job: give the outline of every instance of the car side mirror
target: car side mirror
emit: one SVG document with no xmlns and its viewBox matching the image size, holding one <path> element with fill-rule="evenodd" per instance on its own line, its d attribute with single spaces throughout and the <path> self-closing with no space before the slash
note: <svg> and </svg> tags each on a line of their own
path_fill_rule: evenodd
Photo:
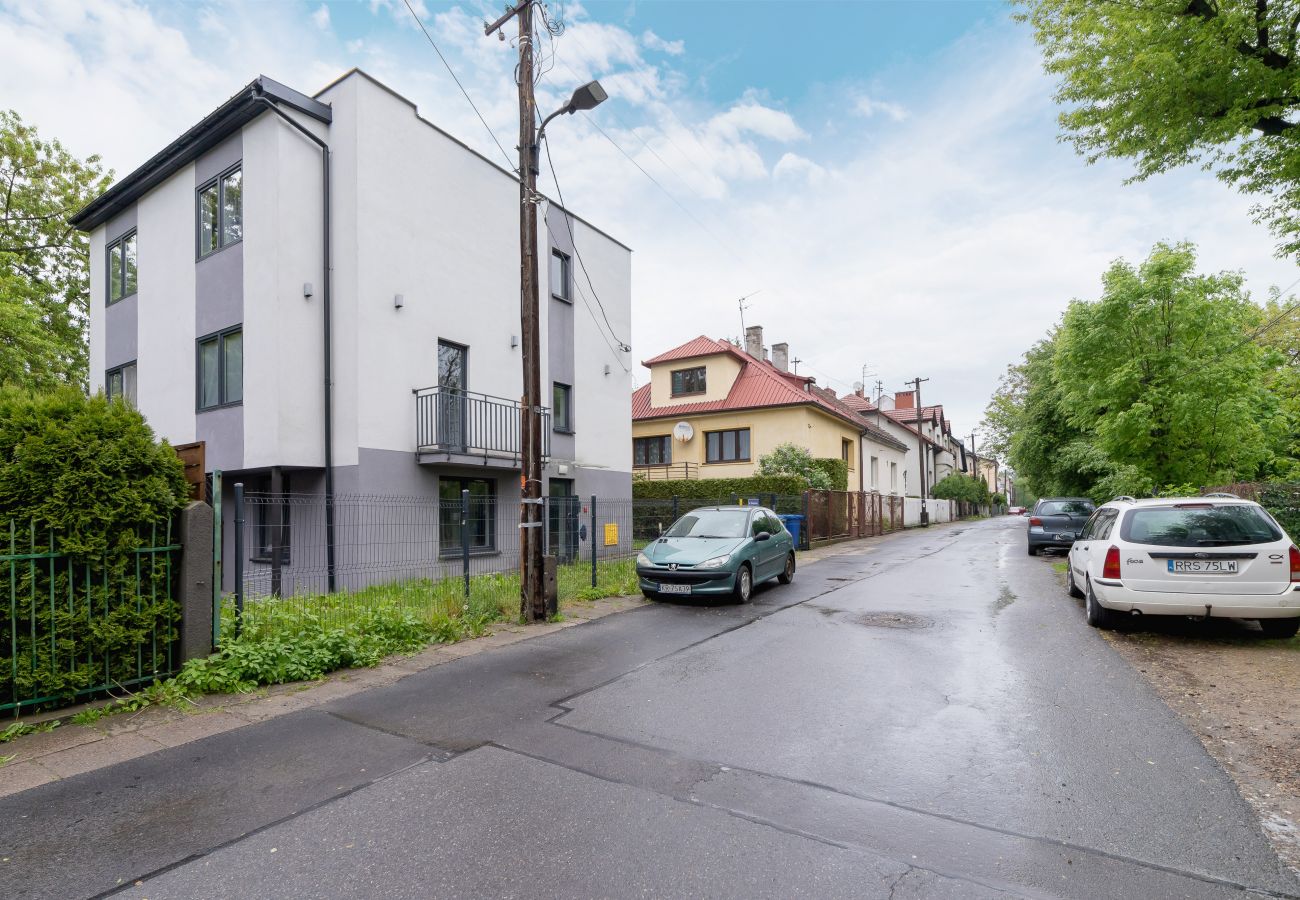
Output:
<svg viewBox="0 0 1300 900">
<path fill-rule="evenodd" d="M 765 541 L 770 539 L 771 537 L 770 533 L 765 532 L 761 532 L 754 536 L 755 541 Z"/>
</svg>

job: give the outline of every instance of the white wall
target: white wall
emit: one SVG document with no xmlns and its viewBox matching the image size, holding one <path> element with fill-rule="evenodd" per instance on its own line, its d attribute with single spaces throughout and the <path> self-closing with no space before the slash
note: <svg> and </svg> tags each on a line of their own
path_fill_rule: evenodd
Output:
<svg viewBox="0 0 1300 900">
<path fill-rule="evenodd" d="M 104 389 L 105 375 L 105 350 L 106 316 L 104 301 L 106 294 L 105 249 L 106 225 L 100 225 L 92 230 L 89 236 L 90 275 L 89 279 L 90 293 L 89 307 L 90 311 L 88 356 L 89 374 L 89 390 L 93 394 Z"/>
<path fill-rule="evenodd" d="M 196 439 L 195 254 L 195 176 L 192 165 L 186 165 L 137 203 L 138 305 L 137 405 L 157 434 L 174 444 L 187 443 Z M 102 380 L 103 365 L 91 367 Z"/>
<path fill-rule="evenodd" d="M 864 473 L 864 489 L 877 491 L 886 495 L 893 493 L 903 494 L 903 473 L 906 469 L 908 452 L 878 442 L 867 435 L 862 439 L 862 455 L 866 469 Z M 897 465 L 897 483 L 892 486 L 890 480 L 890 463 Z M 873 457 L 877 459 L 878 474 L 875 483 L 871 483 L 872 466 L 871 461 Z M 915 456 L 915 449 L 910 455 Z"/>
<path fill-rule="evenodd" d="M 956 501 L 932 499 L 928 499 L 924 502 L 929 516 L 929 520 L 932 524 L 953 521 L 956 516 Z M 904 526 L 909 527 L 919 525 L 922 502 L 920 498 L 905 498 L 904 503 Z"/>
</svg>

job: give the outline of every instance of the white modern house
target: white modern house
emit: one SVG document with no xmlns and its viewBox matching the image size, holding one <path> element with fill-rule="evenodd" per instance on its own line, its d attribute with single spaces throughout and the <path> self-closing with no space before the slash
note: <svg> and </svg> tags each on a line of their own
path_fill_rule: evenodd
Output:
<svg viewBox="0 0 1300 900">
<path fill-rule="evenodd" d="M 474 552 L 490 554 L 499 536 L 517 541 L 520 457 L 519 183 L 517 177 L 419 116 L 414 104 L 355 68 L 312 97 L 260 76 L 76 215 L 74 224 L 91 235 L 90 386 L 133 401 L 159 435 L 176 444 L 203 441 L 208 471 L 222 470 L 227 493 L 237 479 L 253 490 L 317 494 L 458 498 L 467 489 L 488 511 L 474 529 Z M 630 338 L 630 249 L 589 223 L 542 197 L 539 213 L 541 375 L 551 404 L 545 433 L 547 494 L 628 498 L 631 493 L 631 363 L 622 343 Z"/>
</svg>

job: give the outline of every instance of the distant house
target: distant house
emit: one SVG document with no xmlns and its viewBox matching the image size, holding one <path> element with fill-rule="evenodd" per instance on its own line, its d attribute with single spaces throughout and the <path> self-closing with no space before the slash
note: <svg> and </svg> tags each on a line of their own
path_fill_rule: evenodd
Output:
<svg viewBox="0 0 1300 900">
<path fill-rule="evenodd" d="M 651 371 L 650 381 L 632 394 L 633 472 L 652 479 L 676 479 L 749 476 L 757 471 L 759 458 L 785 442 L 806 448 L 814 457 L 843 459 L 847 465 L 849 490 L 871 489 L 870 472 L 865 473 L 864 439 L 894 453 L 907 453 L 905 444 L 869 423 L 811 377 L 790 372 L 788 344 L 773 344 L 770 360 L 765 352 L 761 326 L 747 328 L 744 350 L 728 341 L 701 336 L 643 362 Z"/>
<path fill-rule="evenodd" d="M 921 465 L 925 465 L 927 497 L 933 488 L 936 470 L 940 465 L 946 451 L 943 443 L 931 437 L 932 429 L 905 423 L 906 414 L 895 417 L 892 400 L 887 395 L 881 398 L 881 404 L 874 403 L 859 390 L 840 398 L 841 402 L 852 409 L 866 422 L 905 448 L 901 457 L 896 453 L 890 454 L 880 449 L 879 466 L 888 468 L 881 471 L 881 493 L 920 497 L 920 481 Z"/>
</svg>

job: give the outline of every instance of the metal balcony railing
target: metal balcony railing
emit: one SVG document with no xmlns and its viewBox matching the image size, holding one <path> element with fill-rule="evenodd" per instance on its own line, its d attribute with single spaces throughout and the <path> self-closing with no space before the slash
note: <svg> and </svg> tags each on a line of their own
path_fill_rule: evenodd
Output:
<svg viewBox="0 0 1300 900">
<path fill-rule="evenodd" d="M 435 453 L 519 460 L 523 450 L 521 436 L 522 405 L 515 401 L 441 386 L 414 390 L 416 407 L 416 449 L 420 454 Z M 550 409 L 544 407 L 539 418 L 542 435 L 542 457 L 549 457 L 551 429 Z"/>
<path fill-rule="evenodd" d="M 700 475 L 700 467 L 698 463 L 684 462 L 679 463 L 648 465 L 636 465 L 633 470 L 637 476 L 649 480 L 683 480 L 698 479 Z"/>
</svg>

